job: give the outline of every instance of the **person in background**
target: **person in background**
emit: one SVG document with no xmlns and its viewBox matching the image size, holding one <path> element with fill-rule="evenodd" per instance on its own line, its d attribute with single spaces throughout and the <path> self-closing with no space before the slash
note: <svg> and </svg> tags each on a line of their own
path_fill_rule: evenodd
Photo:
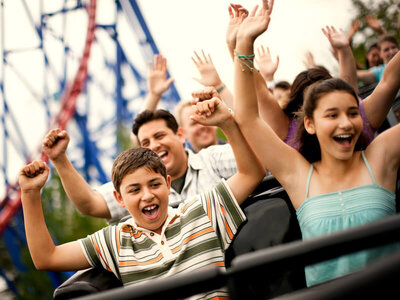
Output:
<svg viewBox="0 0 400 300">
<path fill-rule="evenodd" d="M 213 145 L 223 144 L 223 141 L 219 140 L 217 136 L 217 127 L 213 126 L 205 126 L 197 122 L 190 118 L 193 112 L 192 100 L 182 100 L 175 105 L 175 110 L 174 114 L 180 127 L 182 128 L 185 134 L 187 142 L 187 146 L 191 149 L 196 153 L 203 149 Z"/>
<path fill-rule="evenodd" d="M 272 93 L 278 102 L 279 106 L 284 110 L 288 105 L 290 101 L 290 90 L 291 86 L 289 82 L 285 81 L 278 81 L 272 90 Z"/>
</svg>

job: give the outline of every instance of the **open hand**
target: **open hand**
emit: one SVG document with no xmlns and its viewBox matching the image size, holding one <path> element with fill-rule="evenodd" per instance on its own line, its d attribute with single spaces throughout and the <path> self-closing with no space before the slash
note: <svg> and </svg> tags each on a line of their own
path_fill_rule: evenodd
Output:
<svg viewBox="0 0 400 300">
<path fill-rule="evenodd" d="M 148 73 L 147 80 L 149 92 L 153 94 L 161 97 L 164 92 L 170 87 L 174 79 L 172 78 L 167 78 L 167 59 L 160 54 L 156 54 L 154 57 L 154 63 L 150 61 L 148 63 Z"/>
<path fill-rule="evenodd" d="M 194 57 L 192 57 L 192 60 L 196 66 L 201 76 L 200 78 L 192 78 L 201 84 L 205 86 L 212 86 L 216 87 L 222 84 L 222 82 L 214 65 L 210 55 L 208 53 L 207 57 L 202 49 L 202 58 L 195 50 L 194 53 Z"/>
<path fill-rule="evenodd" d="M 262 45 L 257 49 L 257 54 L 258 54 L 255 60 L 258 66 L 260 72 L 264 79 L 264 80 L 268 81 L 272 81 L 274 77 L 274 75 L 279 65 L 279 57 L 278 55 L 275 62 L 272 61 L 270 52 L 269 47 L 266 47 L 266 51 Z"/>
</svg>

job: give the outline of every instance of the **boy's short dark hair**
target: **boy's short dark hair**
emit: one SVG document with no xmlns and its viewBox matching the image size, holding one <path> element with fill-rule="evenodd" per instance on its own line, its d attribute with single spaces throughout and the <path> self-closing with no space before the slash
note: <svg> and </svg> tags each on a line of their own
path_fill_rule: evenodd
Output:
<svg viewBox="0 0 400 300">
<path fill-rule="evenodd" d="M 154 111 L 148 110 L 146 110 L 138 114 L 135 119 L 133 124 L 132 131 L 136 137 L 141 126 L 151 121 L 158 120 L 160 119 L 165 120 L 167 127 L 171 129 L 174 133 L 177 133 L 178 127 L 179 127 L 176 118 L 171 113 L 167 111 L 162 109 L 159 109 Z"/>
<path fill-rule="evenodd" d="M 129 174 L 142 167 L 146 168 L 162 175 L 166 180 L 167 176 L 166 168 L 164 164 L 160 157 L 153 151 L 149 149 L 140 147 L 138 148 L 132 148 L 124 151 L 119 154 L 114 161 L 112 168 L 112 180 L 115 190 L 120 194 L 120 186 L 122 181 L 125 176 Z"/>
<path fill-rule="evenodd" d="M 381 48 L 381 44 L 384 42 L 390 42 L 394 44 L 398 47 L 399 47 L 399 43 L 398 42 L 394 36 L 387 34 L 385 34 L 380 36 L 377 43 L 379 47 L 379 49 Z"/>
</svg>

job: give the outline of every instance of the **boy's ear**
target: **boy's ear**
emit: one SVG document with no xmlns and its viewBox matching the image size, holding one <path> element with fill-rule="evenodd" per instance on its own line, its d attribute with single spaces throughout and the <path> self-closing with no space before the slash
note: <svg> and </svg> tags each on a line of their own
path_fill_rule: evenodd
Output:
<svg viewBox="0 0 400 300">
<path fill-rule="evenodd" d="M 125 204 L 123 200 L 121 195 L 115 190 L 113 192 L 115 198 L 121 207 L 125 207 Z"/>
<path fill-rule="evenodd" d="M 178 127 L 176 135 L 177 135 L 180 140 L 182 144 L 184 144 L 186 140 L 186 136 L 182 127 Z"/>
<path fill-rule="evenodd" d="M 315 128 L 313 120 L 312 120 L 307 117 L 306 118 L 305 116 L 304 121 L 305 130 L 311 135 L 315 134 Z"/>
</svg>

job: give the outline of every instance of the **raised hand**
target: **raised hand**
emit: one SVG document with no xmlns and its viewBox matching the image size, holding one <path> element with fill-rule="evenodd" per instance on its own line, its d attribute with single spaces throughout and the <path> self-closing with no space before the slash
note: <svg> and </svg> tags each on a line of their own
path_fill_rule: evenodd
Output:
<svg viewBox="0 0 400 300">
<path fill-rule="evenodd" d="M 192 78 L 201 84 L 205 86 L 212 86 L 216 87 L 221 86 L 222 82 L 214 65 L 210 55 L 208 53 L 207 57 L 202 49 L 202 56 L 198 55 L 198 54 L 195 50 L 194 53 L 194 57 L 192 57 L 192 60 L 196 66 L 201 76 L 200 78 Z"/>
<path fill-rule="evenodd" d="M 313 55 L 310 51 L 307 51 L 305 55 L 305 60 L 304 58 L 303 63 L 307 69 L 315 68 L 316 66 L 315 61 Z"/>
<path fill-rule="evenodd" d="M 237 36 L 243 36 L 249 38 L 254 41 L 258 36 L 265 32 L 268 28 L 270 20 L 270 16 L 273 8 L 274 0 L 269 1 L 267 0 L 262 0 L 263 6 L 259 9 L 258 5 L 255 6 L 247 18 L 243 19 L 238 31 Z"/>
<path fill-rule="evenodd" d="M 322 31 L 329 41 L 333 49 L 336 50 L 349 46 L 349 42 L 343 30 L 341 29 L 337 31 L 334 26 L 326 26 L 324 30 L 322 27 Z"/>
<path fill-rule="evenodd" d="M 236 45 L 236 40 L 237 34 L 239 27 L 243 20 L 244 19 L 248 16 L 248 10 L 243 7 L 239 4 L 231 4 L 228 8 L 229 15 L 230 19 L 228 25 L 226 33 L 226 42 L 228 46 L 228 48 L 232 56 Z"/>
<path fill-rule="evenodd" d="M 57 128 L 58 129 L 53 129 L 49 131 L 49 132 L 45 137 L 42 142 L 42 148 L 44 153 L 53 161 L 57 160 L 60 156 L 61 155 L 65 154 L 67 148 L 70 140 L 68 133 L 64 130 Z"/>
<path fill-rule="evenodd" d="M 157 96 L 161 97 L 164 92 L 170 87 L 174 79 L 172 78 L 167 78 L 167 59 L 160 54 L 156 54 L 154 57 L 154 63 L 150 61 L 148 63 L 148 75 L 147 80 L 148 84 L 149 92 Z"/>
<path fill-rule="evenodd" d="M 347 37 L 350 44 L 352 40 L 352 39 L 354 35 L 358 30 L 359 29 L 360 21 L 359 19 L 355 19 L 352 23 Z"/>
<path fill-rule="evenodd" d="M 36 192 L 42 188 L 46 182 L 49 174 L 49 169 L 46 164 L 46 163 L 40 160 L 36 160 L 22 168 L 19 173 L 19 185 L 22 191 L 25 192 L 33 191 Z"/>
<path fill-rule="evenodd" d="M 222 128 L 226 125 L 228 120 L 233 122 L 233 117 L 230 111 L 224 102 L 218 97 L 213 97 L 213 98 L 201 102 L 197 102 L 197 104 L 193 106 L 194 108 L 194 114 L 190 116 L 192 120 L 201 124 L 205 126 L 217 126 Z"/>
<path fill-rule="evenodd" d="M 221 98 L 215 87 L 211 86 L 207 86 L 209 87 L 205 87 L 202 89 L 192 92 L 192 98 L 193 96 L 192 103 L 195 104 L 196 104 L 203 101 L 209 100 L 215 97 Z"/>
<path fill-rule="evenodd" d="M 270 52 L 269 47 L 266 47 L 266 51 L 262 45 L 257 49 L 257 54 L 258 54 L 255 60 L 259 68 L 259 70 L 265 81 L 272 81 L 274 77 L 274 75 L 279 65 L 279 57 L 278 55 L 275 62 L 272 61 Z"/>
<path fill-rule="evenodd" d="M 385 32 L 379 21 L 376 16 L 371 15 L 367 15 L 366 17 L 365 15 L 365 20 L 369 27 L 370 27 L 376 32 L 380 34 L 382 34 Z"/>
</svg>

